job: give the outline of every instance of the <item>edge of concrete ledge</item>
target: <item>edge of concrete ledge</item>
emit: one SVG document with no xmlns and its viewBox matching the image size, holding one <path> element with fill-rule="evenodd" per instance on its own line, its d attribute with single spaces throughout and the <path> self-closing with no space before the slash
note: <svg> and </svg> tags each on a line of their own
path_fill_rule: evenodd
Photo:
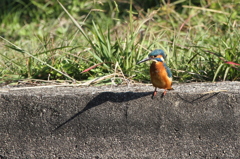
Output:
<svg viewBox="0 0 240 159">
<path fill-rule="evenodd" d="M 3 122 L 0 123 L 0 158 L 103 158 L 240 158 L 239 150 L 240 148 L 240 82 L 220 82 L 218 83 L 195 83 L 174 85 L 175 90 L 168 92 L 164 98 L 160 97 L 161 89 L 155 99 L 150 99 L 154 87 L 145 85 L 126 87 L 128 86 L 112 87 L 108 86 L 98 87 L 52 87 L 30 88 L 4 88 L 0 89 L 0 104 L 1 118 Z"/>
</svg>

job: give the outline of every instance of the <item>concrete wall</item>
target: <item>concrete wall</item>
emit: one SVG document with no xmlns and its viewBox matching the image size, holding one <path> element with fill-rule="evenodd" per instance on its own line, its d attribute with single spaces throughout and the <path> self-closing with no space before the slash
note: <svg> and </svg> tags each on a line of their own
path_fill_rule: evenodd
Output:
<svg viewBox="0 0 240 159">
<path fill-rule="evenodd" d="M 161 89 L 154 100 L 150 98 L 153 90 L 153 86 L 132 86 L 129 88 L 125 86 L 115 87 L 88 87 L 84 88 L 72 87 L 67 87 L 11 88 L 0 88 L 0 158 L 215 158 L 240 158 L 240 82 L 229 82 L 225 83 L 203 83 L 174 85 L 175 90 L 168 92 L 164 98 L 161 98 Z"/>
</svg>

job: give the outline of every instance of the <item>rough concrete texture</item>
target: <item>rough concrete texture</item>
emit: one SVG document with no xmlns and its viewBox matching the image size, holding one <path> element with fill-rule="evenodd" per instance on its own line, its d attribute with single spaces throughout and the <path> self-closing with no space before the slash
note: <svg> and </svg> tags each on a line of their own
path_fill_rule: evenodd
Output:
<svg viewBox="0 0 240 159">
<path fill-rule="evenodd" d="M 62 87 L 20 88 L 0 88 L 0 158 L 117 158 L 209 158 L 213 159 L 232 158 L 240 158 L 240 82 L 222 82 L 218 83 L 196 83 L 173 85 L 175 90 L 168 92 L 164 98 L 161 98 L 161 89 L 154 100 L 150 99 L 153 90 L 153 86 L 126 86 L 112 87 L 108 86 L 102 87 Z"/>
</svg>

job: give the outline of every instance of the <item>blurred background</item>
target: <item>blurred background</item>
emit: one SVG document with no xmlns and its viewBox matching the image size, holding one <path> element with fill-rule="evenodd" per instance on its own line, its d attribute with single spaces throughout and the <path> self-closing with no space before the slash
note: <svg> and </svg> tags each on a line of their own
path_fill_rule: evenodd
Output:
<svg viewBox="0 0 240 159">
<path fill-rule="evenodd" d="M 58 0 L 15 0 L 0 0 L 0 47 L 0 85 L 12 84 L 17 85 L 20 81 L 45 83 L 46 81 L 56 81 L 62 83 L 74 81 L 78 83 L 99 84 L 122 84 L 128 81 L 149 83 L 149 62 L 137 66 L 136 63 L 147 56 L 152 50 L 163 49 L 167 55 L 166 63 L 171 68 L 175 82 L 233 81 L 240 80 L 240 46 L 239 42 L 240 36 L 240 2 L 236 0 L 117 0 Z"/>
</svg>

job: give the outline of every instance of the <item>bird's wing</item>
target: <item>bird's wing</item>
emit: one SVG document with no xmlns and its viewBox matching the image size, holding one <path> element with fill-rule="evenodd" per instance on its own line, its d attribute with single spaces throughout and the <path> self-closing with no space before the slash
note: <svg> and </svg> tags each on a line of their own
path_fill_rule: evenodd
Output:
<svg viewBox="0 0 240 159">
<path fill-rule="evenodd" d="M 172 78 L 172 73 L 170 69 L 166 64 L 165 62 L 164 65 L 164 66 L 167 72 L 169 78 Z"/>
</svg>

